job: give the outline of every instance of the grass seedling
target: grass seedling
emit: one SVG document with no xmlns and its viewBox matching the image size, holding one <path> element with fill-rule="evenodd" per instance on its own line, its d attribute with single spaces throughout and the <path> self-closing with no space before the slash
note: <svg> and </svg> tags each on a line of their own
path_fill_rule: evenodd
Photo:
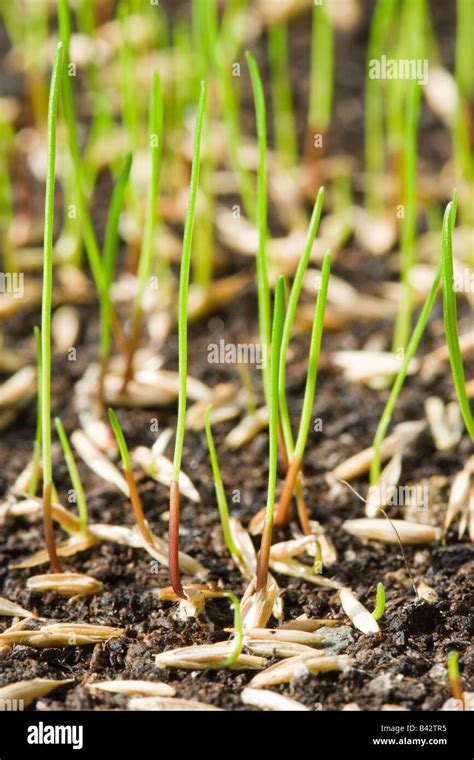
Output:
<svg viewBox="0 0 474 760">
<path fill-rule="evenodd" d="M 148 192 L 144 231 L 138 266 L 137 279 L 137 286 L 131 321 L 131 331 L 124 382 L 124 388 L 132 374 L 132 369 L 134 353 L 139 340 L 143 309 L 143 300 L 150 276 L 153 262 L 154 242 L 157 218 L 157 205 L 162 155 L 163 127 L 163 104 L 160 79 L 157 71 L 154 71 L 151 84 L 149 108 L 149 125 L 148 123 L 151 171 Z"/>
<path fill-rule="evenodd" d="M 285 281 L 281 275 L 276 285 L 271 343 L 269 402 L 269 458 L 267 496 L 265 519 L 262 534 L 260 550 L 258 555 L 256 589 L 257 593 L 265 588 L 267 584 L 270 553 L 273 525 L 276 484 L 278 443 L 278 383 L 279 363 L 285 308 Z"/>
<path fill-rule="evenodd" d="M 385 610 L 386 601 L 385 590 L 383 583 L 379 582 L 377 585 L 376 600 L 376 606 L 372 615 L 377 622 L 383 615 Z"/>
<path fill-rule="evenodd" d="M 187 314 L 189 279 L 191 252 L 199 179 L 201 138 L 206 101 L 206 83 L 201 81 L 201 89 L 197 112 L 194 140 L 192 165 L 188 203 L 184 228 L 180 270 L 178 316 L 179 393 L 175 445 L 173 463 L 173 475 L 170 487 L 169 529 L 169 561 L 170 579 L 174 592 L 181 598 L 186 599 L 181 581 L 179 562 L 179 538 L 180 504 L 179 478 L 183 450 L 185 426 L 187 382 Z"/>
<path fill-rule="evenodd" d="M 45 541 L 53 573 L 61 573 L 62 569 L 55 545 L 52 517 L 52 491 L 53 487 L 52 470 L 51 439 L 51 320 L 53 257 L 53 239 L 56 148 L 56 123 L 63 63 L 63 45 L 59 42 L 53 65 L 48 106 L 46 183 L 45 198 L 43 277 L 41 331 L 41 380 L 39 385 L 41 398 L 42 446 L 43 485 L 43 518 Z"/>
<path fill-rule="evenodd" d="M 10 237 L 11 225 L 13 218 L 13 203 L 9 169 L 9 150 L 13 143 L 14 139 L 14 132 L 10 124 L 1 121 L 0 116 L 0 239 L 2 244 L 3 256 L 2 254 L 4 272 L 14 272 L 18 271 L 16 259 L 16 253 Z"/>
<path fill-rule="evenodd" d="M 402 364 L 394 381 L 385 407 L 379 422 L 373 442 L 374 453 L 370 468 L 370 483 L 373 487 L 378 483 L 381 469 L 381 446 L 385 437 L 396 403 L 405 381 L 409 365 L 415 354 L 429 318 L 439 287 L 442 275 L 444 254 L 442 254 L 442 262 L 434 278 L 431 288 L 426 298 L 405 352 Z M 449 250 L 452 257 L 451 238 L 455 219 L 456 207 L 456 196 L 454 196 L 453 201 L 448 204 L 444 216 L 443 224 L 442 247 L 448 249 L 447 254 L 449 259 Z M 457 335 L 457 327 L 456 316 L 454 311 L 454 323 L 452 323 L 452 315 L 449 321 L 450 330 L 454 325 L 455 335 Z M 453 350 L 456 354 L 455 341 L 453 336 Z M 452 287 L 452 277 L 448 289 Z M 458 379 L 463 381 L 463 373 Z M 456 347 L 459 353 L 459 342 Z M 462 383 L 460 389 L 462 394 Z"/>
<path fill-rule="evenodd" d="M 285 168 L 291 168 L 297 164 L 297 150 L 296 131 L 288 56 L 288 42 L 287 27 L 283 21 L 269 26 L 268 31 L 268 49 L 271 72 L 271 87 L 273 110 L 273 119 L 276 150 Z"/>
<path fill-rule="evenodd" d="M 439 287 L 441 279 L 441 268 L 438 268 L 430 290 L 426 298 L 405 352 L 402 364 L 394 381 L 385 407 L 377 427 L 373 442 L 374 451 L 370 469 L 370 483 L 373 487 L 378 483 L 381 470 L 381 448 L 397 401 L 407 375 L 409 365 L 415 354 L 429 318 Z"/>
<path fill-rule="evenodd" d="M 365 205 L 369 211 L 376 213 L 381 210 L 381 197 L 377 180 L 383 175 L 385 168 L 384 106 L 384 100 L 383 91 L 380 80 L 367 75 L 365 91 L 365 116 L 364 120 L 365 138 L 365 166 L 366 170 Z M 367 53 L 367 69 L 371 61 L 379 59 L 384 50 L 393 19 L 398 0 L 378 0 L 373 16 L 369 34 Z"/>
<path fill-rule="evenodd" d="M 100 368 L 100 394 L 103 401 L 104 391 L 103 387 L 111 343 L 112 306 L 110 290 L 113 279 L 118 249 L 118 228 L 121 211 L 128 182 L 132 163 L 132 158 L 130 154 L 126 159 L 115 184 L 110 204 L 107 220 L 103 246 L 102 262 L 104 283 L 104 288 L 100 295 L 100 336 L 99 340 Z"/>
<path fill-rule="evenodd" d="M 234 628 L 235 632 L 234 641 L 234 648 L 232 654 L 222 662 L 222 667 L 230 667 L 238 660 L 243 648 L 243 629 L 240 608 L 240 603 L 237 597 L 232 592 L 224 592 L 222 595 L 230 599 L 234 613 Z"/>
<path fill-rule="evenodd" d="M 124 470 L 125 477 L 129 488 L 129 495 L 137 525 L 144 540 L 149 545 L 153 546 L 154 542 L 152 533 L 144 514 L 142 504 L 138 492 L 124 435 L 116 415 L 113 409 L 109 408 L 108 413 L 109 421 L 117 441 Z"/>
<path fill-rule="evenodd" d="M 451 650 L 448 655 L 447 662 L 448 677 L 450 682 L 452 695 L 464 709 L 464 693 L 461 680 L 459 666 L 459 655 L 457 651 Z"/>
<path fill-rule="evenodd" d="M 313 7 L 312 25 L 310 97 L 308 119 L 308 129 L 307 156 L 311 156 L 313 150 L 315 134 L 320 134 L 324 142 L 324 137 L 327 132 L 331 118 L 333 94 L 333 57 L 334 35 L 332 22 L 323 4 L 315 3 Z"/>
<path fill-rule="evenodd" d="M 92 121 L 90 129 L 89 144 L 92 148 L 99 138 L 105 137 L 109 131 L 114 129 L 113 119 L 110 112 L 107 94 L 100 82 L 100 68 L 97 61 L 93 58 L 87 62 L 86 69 L 87 82 L 92 102 Z M 94 7 L 92 0 L 80 0 L 77 6 L 76 14 L 79 33 L 92 39 L 96 36 L 96 23 Z M 91 162 L 90 157 L 86 156 L 84 161 L 87 177 L 88 185 L 93 185 L 98 167 Z"/>
<path fill-rule="evenodd" d="M 401 233 L 401 279 L 403 286 L 403 293 L 402 302 L 397 315 L 393 344 L 393 350 L 396 351 L 401 348 L 405 348 L 409 338 L 412 312 L 413 290 L 410 279 L 412 269 L 415 263 L 416 209 L 416 175 L 417 135 L 421 96 L 421 88 L 416 80 L 410 80 L 405 121 L 405 131 L 403 165 L 403 197 L 404 215 Z"/>
<path fill-rule="evenodd" d="M 459 405 L 465 425 L 470 437 L 474 442 L 474 421 L 470 407 L 466 389 L 463 362 L 460 348 L 457 321 L 457 306 L 454 288 L 453 258 L 452 247 L 452 236 L 456 215 L 456 193 L 454 193 L 452 202 L 448 206 L 443 220 L 442 237 L 442 269 L 443 291 L 443 313 L 446 339 L 449 351 L 451 369 Z"/>
<path fill-rule="evenodd" d="M 283 430 L 290 447 L 291 455 L 283 489 L 278 503 L 275 522 L 278 526 L 287 523 L 290 502 L 297 478 L 301 468 L 310 425 L 317 377 L 317 371 L 324 324 L 324 317 L 330 273 L 331 260 L 330 254 L 326 252 L 321 271 L 321 280 L 315 308 L 315 312 L 311 335 L 307 375 L 303 404 L 296 443 L 293 450 L 291 430 L 288 417 L 283 425 Z M 283 393 L 280 387 L 280 399 L 282 399 Z M 284 378 L 284 364 L 281 370 Z M 286 400 L 283 407 L 286 408 Z M 281 350 L 284 350 L 284 343 Z"/>
<path fill-rule="evenodd" d="M 41 341 L 41 334 L 39 326 L 34 326 L 34 332 L 36 351 L 37 375 L 37 419 L 33 455 L 32 472 L 28 491 L 30 495 L 36 495 L 40 474 L 41 459 L 42 429 L 41 411 L 42 401 L 41 384 L 42 372 Z"/>
<path fill-rule="evenodd" d="M 136 97 L 136 86 L 134 72 L 134 54 L 127 27 L 128 7 L 127 0 L 121 0 L 118 5 L 117 10 L 117 17 L 120 24 L 122 35 L 122 40 L 120 48 L 121 87 L 123 120 L 128 138 L 128 150 L 133 153 L 138 148 L 138 121 L 139 121 Z"/>
<path fill-rule="evenodd" d="M 452 128 L 455 163 L 460 179 L 471 184 L 474 180 L 474 154 L 472 149 L 469 126 L 470 114 L 472 120 L 472 114 L 474 106 L 474 78 L 472 62 L 472 38 L 473 28 L 472 5 L 469 0 L 457 0 L 456 44 L 455 49 L 455 75 L 458 93 L 458 105 Z M 472 207 L 472 183 L 467 189 L 465 200 L 460 196 L 460 209 L 463 222 L 474 225 L 474 213 Z"/>
<path fill-rule="evenodd" d="M 205 34 L 203 43 L 206 47 L 216 74 L 219 98 L 224 123 L 227 135 L 228 147 L 232 166 L 248 219 L 253 222 L 255 221 L 255 196 L 251 174 L 243 165 L 240 154 L 240 146 L 242 142 L 237 98 L 226 60 L 227 56 L 219 30 L 217 11 L 215 0 L 197 0 L 202 20 L 201 27 Z"/>
<path fill-rule="evenodd" d="M 69 47 L 71 32 L 71 23 L 68 0 L 59 0 L 58 10 L 60 35 L 64 50 L 64 62 L 62 83 L 63 101 L 63 110 L 67 128 L 71 160 L 74 174 L 76 193 L 75 201 L 91 272 L 99 294 L 103 291 L 104 285 L 99 247 L 97 241 L 87 204 L 83 167 L 80 153 L 78 133 L 74 107 L 73 94 L 70 72 Z"/>
<path fill-rule="evenodd" d="M 279 378 L 279 396 L 281 424 L 288 460 L 293 456 L 294 444 L 286 398 L 286 360 L 293 324 L 305 274 L 309 263 L 312 249 L 319 225 L 320 218 L 324 201 L 324 188 L 321 187 L 316 198 L 309 226 L 304 250 L 298 265 L 293 281 L 288 301 L 282 338 L 282 348 L 280 357 Z"/>
<path fill-rule="evenodd" d="M 250 52 L 246 51 L 246 58 L 250 73 L 252 85 L 256 117 L 259 154 L 257 181 L 257 209 L 258 247 L 256 263 L 258 302 L 258 309 L 260 332 L 260 338 L 263 355 L 268 355 L 271 335 L 270 292 L 268 281 L 266 252 L 267 230 L 267 190 L 266 167 L 266 150 L 267 146 L 266 133 L 266 118 L 265 99 L 262 81 L 256 60 Z M 268 360 L 262 367 L 264 391 L 267 404 L 269 404 L 270 388 L 270 368 Z"/>
<path fill-rule="evenodd" d="M 56 430 L 58 435 L 65 459 L 68 471 L 74 491 L 78 509 L 81 530 L 86 531 L 88 520 L 88 512 L 86 500 L 82 483 L 76 462 L 73 455 L 68 438 L 65 431 L 61 420 L 57 417 L 55 421 Z"/>
<path fill-rule="evenodd" d="M 205 426 L 208 446 L 214 480 L 216 496 L 221 524 L 225 543 L 231 555 L 241 559 L 241 553 L 232 540 L 229 524 L 229 517 L 228 506 L 217 457 L 210 421 L 211 404 L 209 404 L 206 410 L 205 417 Z"/>
</svg>

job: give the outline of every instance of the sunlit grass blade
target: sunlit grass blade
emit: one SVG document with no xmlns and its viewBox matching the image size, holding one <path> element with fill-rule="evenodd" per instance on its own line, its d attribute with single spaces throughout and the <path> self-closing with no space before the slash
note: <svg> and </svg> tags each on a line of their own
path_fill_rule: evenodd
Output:
<svg viewBox="0 0 474 760">
<path fill-rule="evenodd" d="M 43 518 L 46 547 L 49 555 L 52 572 L 61 573 L 61 564 L 56 551 L 51 510 L 51 504 L 53 484 L 52 472 L 51 435 L 51 319 L 53 255 L 54 200 L 55 190 L 56 140 L 56 123 L 63 63 L 63 46 L 60 42 L 57 49 L 52 71 L 48 109 L 46 179 L 44 225 L 43 281 L 42 298 L 41 327 L 41 379 L 40 383 L 41 399 L 43 489 Z"/>
<path fill-rule="evenodd" d="M 463 363 L 459 342 L 457 319 L 457 306 L 454 288 L 453 256 L 452 249 L 452 235 L 455 222 L 457 200 L 455 192 L 452 201 L 448 205 L 443 219 L 442 240 L 442 268 L 443 290 L 443 311 L 446 341 L 448 346 L 451 368 L 459 405 L 465 425 L 470 437 L 474 442 L 474 421 L 467 396 Z"/>
<path fill-rule="evenodd" d="M 189 277 L 193 231 L 195 218 L 200 166 L 200 148 L 206 102 L 206 85 L 204 80 L 201 84 L 200 96 L 197 111 L 194 139 L 193 156 L 188 203 L 183 236 L 183 243 L 180 270 L 178 316 L 179 391 L 175 446 L 173 461 L 173 475 L 170 487 L 169 548 L 169 564 L 171 585 L 178 596 L 184 597 L 179 565 L 179 532 L 180 508 L 179 475 L 181 468 L 185 427 L 187 382 L 187 316 Z"/>
<path fill-rule="evenodd" d="M 256 263 L 257 275 L 258 308 L 261 348 L 264 356 L 268 356 L 271 337 L 271 325 L 270 292 L 268 281 L 266 252 L 267 232 L 267 194 L 266 161 L 267 142 L 266 135 L 266 116 L 265 99 L 262 81 L 256 60 L 250 52 L 246 51 L 246 57 L 252 83 L 257 126 L 259 157 L 257 181 L 257 210 L 258 244 L 257 259 Z M 267 404 L 269 403 L 270 383 L 270 369 L 268 360 L 262 367 L 265 396 Z"/>
<path fill-rule="evenodd" d="M 75 496 L 78 509 L 80 524 L 82 530 L 86 530 L 88 521 L 88 511 L 87 504 L 83 487 L 78 468 L 71 449 L 70 444 L 61 420 L 57 417 L 55 421 L 56 430 L 60 441 L 69 474 L 74 491 Z"/>
<path fill-rule="evenodd" d="M 326 252 L 322 266 L 320 284 L 316 302 L 315 311 L 311 335 L 307 375 L 302 409 L 296 442 L 293 450 L 291 438 L 289 439 L 291 455 L 283 489 L 278 503 L 275 521 L 276 525 L 284 525 L 288 518 L 289 506 L 297 478 L 301 468 L 309 430 L 316 386 L 319 356 L 324 326 L 324 318 L 329 282 L 331 263 L 330 253 Z M 287 436 L 289 431 L 292 438 L 288 420 Z M 280 400 L 283 395 L 280 388 Z"/>
<path fill-rule="evenodd" d="M 205 426 L 209 452 L 214 479 L 216 496 L 222 529 L 225 542 L 230 554 L 241 559 L 241 554 L 239 550 L 233 542 L 229 525 L 229 517 L 228 506 L 217 457 L 210 421 L 210 414 L 212 406 L 211 404 L 206 408 L 205 421 Z"/>
<path fill-rule="evenodd" d="M 274 309 L 271 342 L 271 347 L 269 401 L 269 455 L 267 497 L 265 519 L 262 535 L 260 551 L 258 556 L 256 590 L 260 591 L 266 587 L 268 576 L 268 569 L 273 527 L 274 506 L 276 486 L 278 439 L 278 381 L 280 352 L 285 310 L 285 279 L 280 275 L 275 291 Z"/>
</svg>

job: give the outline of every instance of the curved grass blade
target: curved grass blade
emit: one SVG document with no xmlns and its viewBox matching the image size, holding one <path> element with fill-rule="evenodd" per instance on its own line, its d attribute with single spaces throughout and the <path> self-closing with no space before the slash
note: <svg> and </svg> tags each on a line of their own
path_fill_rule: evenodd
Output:
<svg viewBox="0 0 474 760">
<path fill-rule="evenodd" d="M 453 285 L 454 277 L 453 268 L 452 235 L 455 222 L 457 201 L 456 193 L 454 193 L 453 200 L 449 203 L 444 216 L 442 234 L 442 267 L 443 289 L 443 311 L 446 341 L 448 346 L 451 368 L 458 401 L 465 425 L 470 437 L 474 442 L 474 421 L 467 396 L 463 363 L 459 342 L 459 337 L 457 323 L 457 311 L 456 296 Z"/>
</svg>

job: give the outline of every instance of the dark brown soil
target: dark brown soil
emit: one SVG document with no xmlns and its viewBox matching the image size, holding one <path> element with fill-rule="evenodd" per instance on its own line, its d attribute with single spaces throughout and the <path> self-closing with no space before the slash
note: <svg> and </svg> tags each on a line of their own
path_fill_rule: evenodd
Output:
<svg viewBox="0 0 474 760">
<path fill-rule="evenodd" d="M 414 597 L 398 547 L 360 541 L 340 529 L 345 518 L 362 516 L 363 505 L 348 491 L 330 499 L 325 474 L 342 460 L 370 444 L 388 393 L 348 384 L 321 363 L 314 414 L 322 419 L 323 431 L 310 435 L 305 458 L 305 494 L 312 517 L 320 521 L 336 544 L 339 560 L 325 575 L 348 585 L 370 609 L 374 606 L 376 583 L 384 581 L 388 603 L 379 636 L 367 637 L 352 628 L 353 643 L 344 651 L 355 658 L 355 667 L 344 674 L 328 674 L 301 679 L 280 689 L 314 709 L 337 710 L 354 701 L 363 709 L 376 710 L 388 702 L 414 710 L 437 710 L 450 695 L 449 687 L 433 667 L 445 663 L 449 650 L 458 650 L 465 690 L 474 691 L 473 604 L 474 544 L 459 542 L 453 529 L 444 546 L 405 548 L 411 571 L 438 591 L 439 600 L 431 605 Z M 63 562 L 66 569 L 90 574 L 105 584 L 103 595 L 68 602 L 53 594 L 40 595 L 24 589 L 29 572 L 8 570 L 11 562 L 44 547 L 40 521 L 8 520 L 0 528 L 0 594 L 54 621 L 84 621 L 125 627 L 123 637 L 91 647 L 39 650 L 17 645 L 0 664 L 0 685 L 33 677 L 74 678 L 76 683 L 40 700 L 40 707 L 55 710 L 69 709 L 124 708 L 126 699 L 118 696 L 94 696 L 82 685 L 90 679 L 140 678 L 173 682 L 180 697 L 198 699 L 228 709 L 243 710 L 239 695 L 253 674 L 210 670 L 197 673 L 157 670 L 153 655 L 171 647 L 223 640 L 233 619 L 226 600 L 207 603 L 205 617 L 179 624 L 173 617 L 174 606 L 159 599 L 158 589 L 169 584 L 168 573 L 140 551 L 105 543 Z M 245 586 L 226 551 L 220 528 L 204 434 L 187 433 L 183 463 L 203 499 L 199 506 L 182 499 L 182 548 L 205 566 L 218 586 L 242 594 Z M 353 35 L 339 35 L 335 117 L 329 152 L 348 152 L 360 158 L 362 146 L 362 86 L 367 24 Z M 268 435 L 262 433 L 235 455 L 221 445 L 231 425 L 216 426 L 215 434 L 226 492 L 240 488 L 240 504 L 233 507 L 245 524 L 265 503 Z M 218 370 L 203 360 L 211 336 L 230 338 L 256 333 L 255 289 L 251 287 L 239 302 L 238 314 L 232 304 L 206 323 L 191 326 L 189 338 L 189 373 L 209 384 L 238 376 L 234 367 Z M 52 413 L 60 415 L 68 432 L 78 424 L 71 405 L 72 387 L 94 357 L 97 343 L 97 309 L 81 306 L 82 333 L 75 363 L 56 358 L 53 367 Z M 471 451 L 467 434 L 452 453 L 437 452 L 427 432 L 404 458 L 402 482 L 416 482 L 434 475 L 447 477 L 439 498 L 446 504 L 448 485 Z M 0 494 L 6 491 L 30 458 L 35 426 L 35 405 L 32 401 L 16 424 L 2 434 L 0 445 Z M 303 614 L 345 620 L 336 593 L 277 575 L 283 593 L 286 620 Z M 128 500 L 95 476 L 79 462 L 92 521 L 131 525 L 133 521 Z M 388 258 L 369 259 L 351 243 L 334 265 L 334 272 L 369 294 L 380 280 L 393 277 Z M 394 422 L 422 418 L 424 400 L 434 393 L 449 401 L 455 397 L 448 366 L 445 373 L 427 385 L 418 376 L 408 380 L 395 412 Z M 295 94 L 302 125 L 306 106 L 309 27 L 306 18 L 292 25 Z M 325 354 L 341 348 L 361 348 L 369 336 L 383 333 L 389 346 L 392 325 L 388 322 L 355 323 L 341 332 L 326 332 L 322 346 Z M 175 425 L 175 409 L 120 412 L 119 417 L 129 444 L 151 444 L 150 419 L 157 416 L 161 428 Z M 166 537 L 168 489 L 146 480 L 139 486 L 148 520 L 157 534 Z M 304 386 L 308 337 L 294 341 L 295 355 L 288 372 L 288 395 L 293 422 L 297 424 Z M 433 170 L 441 167 L 449 152 L 448 135 L 424 115 L 421 151 Z M 5 342 L 33 356 L 32 328 L 40 316 L 34 311 L 4 321 Z M 447 64 L 452 60 L 453 16 L 444 2 L 432 3 L 438 35 Z M 423 354 L 442 341 L 441 310 L 438 304 L 419 352 Z M 64 462 L 56 444 L 54 474 L 60 497 L 65 499 L 70 486 Z M 176 367 L 176 340 L 168 341 L 165 353 L 168 367 Z M 474 359 L 465 362 L 467 377 L 474 375 Z M 360 479 L 353 487 L 365 494 L 366 480 Z M 233 269 L 248 264 L 234 256 Z M 247 95 L 243 100 L 250 114 L 253 106 Z M 260 42 L 257 51 L 263 64 L 264 52 Z M 401 516 L 402 510 L 393 509 L 391 516 Z"/>
</svg>

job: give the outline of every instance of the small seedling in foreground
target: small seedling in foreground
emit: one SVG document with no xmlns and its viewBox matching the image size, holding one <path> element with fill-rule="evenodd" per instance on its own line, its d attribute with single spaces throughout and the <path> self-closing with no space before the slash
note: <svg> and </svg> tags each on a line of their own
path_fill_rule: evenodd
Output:
<svg viewBox="0 0 474 760">
<path fill-rule="evenodd" d="M 52 472 L 51 435 L 51 315 L 52 289 L 53 251 L 54 198 L 55 190 L 56 125 L 63 60 L 63 46 L 59 43 L 53 64 L 48 109 L 46 182 L 45 201 L 43 279 L 41 333 L 41 379 L 40 383 L 41 401 L 43 482 L 43 517 L 45 541 L 53 573 L 62 573 L 61 565 L 55 545 L 51 506 L 53 485 Z"/>
<path fill-rule="evenodd" d="M 234 613 L 234 628 L 235 632 L 234 643 L 234 648 L 232 654 L 222 662 L 222 667 L 230 667 L 238 660 L 243 648 L 243 631 L 240 607 L 240 603 L 237 597 L 232 592 L 224 592 L 222 595 L 230 599 Z"/>
<path fill-rule="evenodd" d="M 309 431 L 316 384 L 318 363 L 323 331 L 325 310 L 331 263 L 330 254 L 326 252 L 321 271 L 321 282 L 316 303 L 315 312 L 311 336 L 307 376 L 302 410 L 296 443 L 290 459 L 285 481 L 278 505 L 275 522 L 279 525 L 284 525 L 288 518 L 289 507 L 296 480 L 300 471 Z M 288 422 L 285 423 L 283 427 L 291 447 Z M 282 397 L 282 390 L 280 386 L 280 400 Z"/>
<path fill-rule="evenodd" d="M 378 620 L 384 615 L 386 602 L 385 589 L 383 583 L 379 582 L 377 586 L 376 599 L 376 606 L 372 614 L 375 620 L 379 621 Z"/>
<path fill-rule="evenodd" d="M 178 404 L 178 412 L 173 463 L 173 474 L 170 486 L 169 530 L 169 561 L 170 579 L 174 592 L 181 598 L 186 598 L 184 592 L 181 581 L 179 562 L 179 539 L 180 505 L 179 476 L 182 458 L 184 439 L 186 407 L 187 379 L 187 313 L 189 278 L 192 239 L 196 209 L 200 162 L 200 147 L 206 101 L 206 86 L 204 80 L 201 84 L 201 89 L 197 112 L 194 141 L 192 166 L 188 204 L 183 236 L 183 243 L 180 272 L 179 291 L 178 320 L 179 387 Z"/>
<path fill-rule="evenodd" d="M 209 404 L 206 410 L 205 417 L 205 426 L 210 458 L 214 479 L 216 496 L 221 524 L 224 538 L 227 547 L 231 555 L 241 559 L 241 554 L 239 550 L 233 542 L 229 525 L 229 519 L 228 506 L 217 457 L 210 421 L 211 404 Z"/>
<path fill-rule="evenodd" d="M 464 706 L 464 693 L 461 680 L 458 661 L 459 657 L 458 652 L 453 650 L 448 653 L 447 664 L 448 676 L 450 683 L 453 696 L 459 703 L 460 705 Z"/>
<path fill-rule="evenodd" d="M 257 593 L 267 586 L 269 560 L 273 527 L 274 507 L 276 484 L 278 440 L 278 383 L 279 361 L 284 318 L 285 300 L 285 281 L 281 275 L 276 285 L 271 343 L 271 348 L 269 400 L 269 454 L 267 498 L 265 517 L 260 550 L 258 556 L 256 589 Z"/>
<path fill-rule="evenodd" d="M 87 504 L 82 483 L 75 459 L 72 452 L 69 441 L 60 418 L 55 418 L 55 425 L 64 455 L 69 474 L 75 493 L 79 515 L 81 530 L 85 531 L 87 529 L 88 513 Z"/>
<path fill-rule="evenodd" d="M 148 544 L 153 546 L 153 536 L 146 519 L 144 515 L 143 509 L 136 485 L 128 450 L 124 435 L 114 410 L 109 407 L 108 412 L 109 421 L 117 441 L 124 469 L 125 476 L 129 489 L 129 494 L 137 525 L 144 540 Z"/>
</svg>

